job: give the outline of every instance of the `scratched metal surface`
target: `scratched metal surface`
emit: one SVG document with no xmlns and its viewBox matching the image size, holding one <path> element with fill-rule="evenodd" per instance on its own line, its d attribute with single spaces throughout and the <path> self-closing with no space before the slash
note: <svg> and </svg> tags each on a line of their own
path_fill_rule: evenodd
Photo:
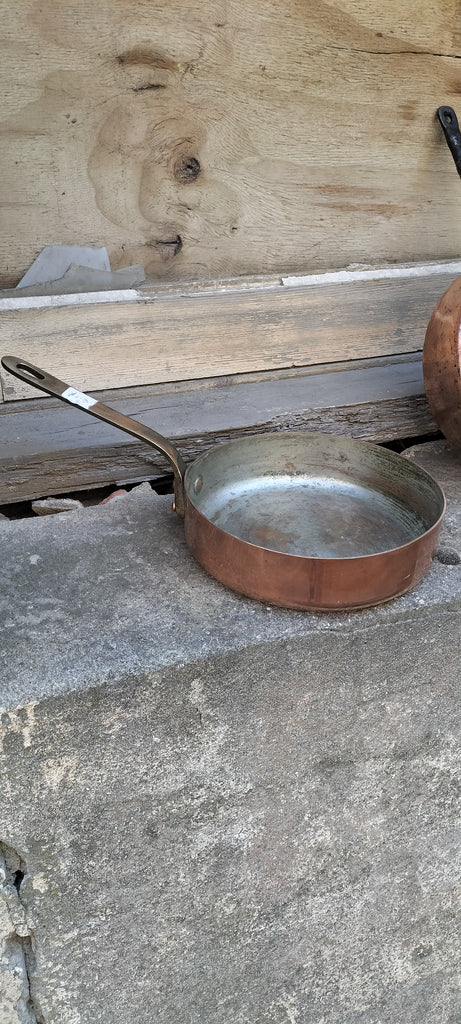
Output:
<svg viewBox="0 0 461 1024">
<path fill-rule="evenodd" d="M 437 521 L 442 509 L 439 488 L 429 477 L 409 472 L 409 463 L 400 456 L 364 442 L 330 436 L 291 433 L 282 435 L 265 435 L 219 446 L 198 459 L 187 472 L 187 489 L 194 503 L 204 515 L 223 530 L 245 541 L 269 549 L 302 556 L 329 558 L 366 556 L 401 546 L 420 536 Z"/>
</svg>

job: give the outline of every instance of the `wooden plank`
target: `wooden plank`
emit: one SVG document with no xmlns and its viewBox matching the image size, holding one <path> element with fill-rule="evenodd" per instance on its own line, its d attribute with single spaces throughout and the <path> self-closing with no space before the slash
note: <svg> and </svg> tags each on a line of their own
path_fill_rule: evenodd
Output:
<svg viewBox="0 0 461 1024">
<path fill-rule="evenodd" d="M 0 159 L 3 209 L 0 254 L 1 283 L 14 285 L 46 241 L 108 245 L 113 268 L 140 261 L 155 279 L 184 280 L 275 271 L 290 273 L 371 260 L 401 261 L 456 256 L 461 248 L 460 193 L 457 177 L 434 113 L 441 102 L 457 105 L 461 85 L 459 0 L 436 0 L 416 6 L 388 0 L 331 0 L 327 3 L 265 0 L 200 0 L 157 0 L 155 6 L 136 0 L 84 5 L 77 19 L 78 5 L 50 0 L 0 0 L 4 42 L 0 69 L 2 108 Z"/>
<path fill-rule="evenodd" d="M 461 262 L 452 263 L 328 274 L 283 281 L 234 282 L 222 287 L 147 289 L 122 294 L 121 300 L 99 301 L 96 293 L 83 296 L 17 300 L 20 308 L 11 308 L 12 299 L 5 299 L 0 322 L 0 352 L 22 356 L 85 391 L 236 374 L 414 352 L 422 349 L 427 322 L 436 303 L 450 283 L 461 273 Z M 1 376 L 5 402 L 31 397 L 31 389 L 2 370 Z"/>
<path fill-rule="evenodd" d="M 251 379 L 238 377 L 172 386 L 163 385 L 102 394 L 101 399 L 169 436 L 189 460 L 216 443 L 247 434 L 288 429 L 323 431 L 380 441 L 426 434 L 437 430 L 425 401 L 420 357 L 391 360 L 374 360 L 331 368 L 256 375 Z M 4 406 L 0 413 L 1 448 L 0 457 L 0 504 L 77 490 L 98 485 L 152 478 L 169 469 L 164 459 L 147 446 L 73 408 L 50 399 Z"/>
</svg>

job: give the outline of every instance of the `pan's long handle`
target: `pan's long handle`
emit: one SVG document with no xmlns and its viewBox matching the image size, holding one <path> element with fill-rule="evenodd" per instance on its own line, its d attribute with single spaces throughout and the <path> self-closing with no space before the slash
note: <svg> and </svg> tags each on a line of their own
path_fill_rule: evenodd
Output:
<svg viewBox="0 0 461 1024">
<path fill-rule="evenodd" d="M 456 166 L 459 175 L 461 176 L 461 134 L 456 114 L 452 107 L 446 106 L 440 106 L 437 111 L 437 115 L 443 130 L 449 148 Z"/>
<path fill-rule="evenodd" d="M 86 394 L 72 387 L 25 360 L 10 356 L 6 356 L 1 359 L 2 366 L 14 376 L 46 393 L 69 403 L 149 444 L 162 453 L 171 464 L 174 474 L 175 508 L 180 517 L 184 515 L 184 475 L 186 467 L 181 455 L 170 441 L 152 429 L 109 407 Z"/>
</svg>

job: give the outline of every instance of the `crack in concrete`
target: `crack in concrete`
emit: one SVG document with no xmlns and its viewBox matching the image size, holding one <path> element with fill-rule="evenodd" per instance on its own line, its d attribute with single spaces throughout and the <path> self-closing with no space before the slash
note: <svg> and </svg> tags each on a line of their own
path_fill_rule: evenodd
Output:
<svg viewBox="0 0 461 1024">
<path fill-rule="evenodd" d="M 8 1004 L 0 1003 L 0 1008 L 7 1012 L 7 1024 L 45 1024 L 45 1020 L 33 994 L 33 977 L 35 970 L 34 938 L 27 921 L 26 909 L 21 899 L 21 886 L 27 874 L 27 868 L 20 855 L 11 847 L 0 840 L 0 896 L 7 914 L 3 915 L 5 924 L 0 931 L 0 971 L 6 981 L 4 998 Z"/>
</svg>

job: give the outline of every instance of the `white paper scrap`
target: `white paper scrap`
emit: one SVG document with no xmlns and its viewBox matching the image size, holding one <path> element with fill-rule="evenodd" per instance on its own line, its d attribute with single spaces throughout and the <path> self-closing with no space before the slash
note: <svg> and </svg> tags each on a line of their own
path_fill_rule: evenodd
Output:
<svg viewBox="0 0 461 1024">
<path fill-rule="evenodd" d="M 111 271 L 109 257 L 106 247 L 94 247 L 75 245 L 66 245 L 52 244 L 44 247 L 33 263 L 26 272 L 17 286 L 19 288 L 39 284 L 45 284 L 61 278 L 72 265 L 106 271 Z"/>
</svg>

